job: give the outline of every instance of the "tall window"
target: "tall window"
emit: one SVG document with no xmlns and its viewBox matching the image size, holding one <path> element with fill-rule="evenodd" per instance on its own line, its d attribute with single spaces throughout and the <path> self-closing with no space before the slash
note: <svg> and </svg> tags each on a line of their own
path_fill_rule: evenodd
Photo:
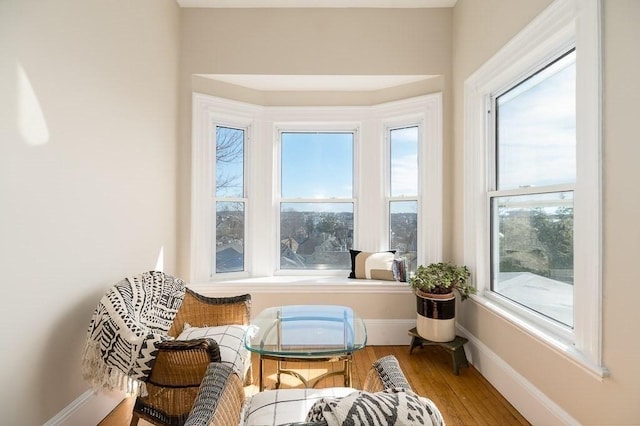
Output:
<svg viewBox="0 0 640 426">
<path fill-rule="evenodd" d="M 213 240 L 214 246 L 212 264 L 216 273 L 244 271 L 245 219 L 246 203 L 244 177 L 245 130 L 231 127 L 215 126 L 215 146 L 215 175 L 213 181 L 215 209 L 215 224 Z"/>
<path fill-rule="evenodd" d="M 573 202 L 576 178 L 576 111 L 575 50 L 571 50 L 523 81 L 494 96 L 493 111 L 495 129 L 494 136 L 494 190 L 488 192 L 491 208 L 491 276 L 491 289 L 509 299 L 567 326 L 573 327 L 574 244 L 573 239 Z"/>
<path fill-rule="evenodd" d="M 389 141 L 389 158 L 390 162 L 389 169 L 389 235 L 390 249 L 395 250 L 397 255 L 406 259 L 408 271 L 414 271 L 417 266 L 418 214 L 418 160 L 419 126 L 390 129 L 388 137 Z"/>
<path fill-rule="evenodd" d="M 349 249 L 353 247 L 354 215 L 354 199 L 353 195 L 354 177 L 354 132 L 280 132 L 281 168 L 280 237 L 280 269 L 348 269 L 350 265 Z"/>
<path fill-rule="evenodd" d="M 600 3 L 596 0 L 556 0 L 465 81 L 464 220 L 465 263 L 470 267 L 479 293 L 473 299 L 600 377 L 606 374 L 602 362 L 601 293 L 602 260 L 601 175 L 601 100 Z"/>
</svg>

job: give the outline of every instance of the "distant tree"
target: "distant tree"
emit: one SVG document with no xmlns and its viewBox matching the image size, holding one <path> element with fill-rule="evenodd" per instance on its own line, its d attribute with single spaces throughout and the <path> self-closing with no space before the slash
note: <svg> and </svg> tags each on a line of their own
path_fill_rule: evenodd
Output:
<svg viewBox="0 0 640 426">
<path fill-rule="evenodd" d="M 571 270 L 573 266 L 573 209 L 569 207 L 560 207 L 552 211 L 539 208 L 526 211 L 512 211 L 500 216 L 500 271 L 505 272 L 525 271 L 549 277 L 552 270 Z M 572 278 L 563 278 L 568 282 L 572 282 Z"/>
<path fill-rule="evenodd" d="M 244 133 L 242 130 L 223 127 L 217 127 L 216 138 L 216 165 L 237 163 L 242 158 L 244 151 Z M 239 188 L 242 185 L 238 182 L 242 176 L 238 175 L 231 175 L 221 172 L 226 168 L 218 167 L 216 174 L 216 192 L 225 189 Z"/>
<path fill-rule="evenodd" d="M 550 262 L 550 269 L 571 269 L 573 266 L 573 208 L 567 207 L 560 207 L 552 214 L 545 213 L 542 209 L 535 209 L 533 212 L 532 222 L 537 231 L 539 240 L 545 248 Z"/>
<path fill-rule="evenodd" d="M 317 227 L 317 232 L 324 233 L 333 235 L 339 223 L 335 213 L 324 213 Z"/>
<path fill-rule="evenodd" d="M 315 230 L 315 221 L 313 217 L 308 215 L 305 219 L 304 227 L 306 231 L 306 235 L 307 237 L 312 236 Z"/>
</svg>

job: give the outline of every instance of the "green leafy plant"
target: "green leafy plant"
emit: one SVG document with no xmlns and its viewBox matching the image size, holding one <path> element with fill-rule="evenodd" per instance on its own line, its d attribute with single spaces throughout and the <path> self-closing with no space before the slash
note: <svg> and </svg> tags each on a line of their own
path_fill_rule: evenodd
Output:
<svg viewBox="0 0 640 426">
<path fill-rule="evenodd" d="M 468 283 L 470 275 L 469 269 L 465 266 L 454 265 L 446 262 L 440 262 L 438 263 L 432 263 L 426 266 L 422 265 L 418 266 L 414 275 L 410 277 L 409 282 L 410 286 L 416 291 L 433 294 L 446 294 L 456 291 L 461 295 L 461 300 L 465 300 L 472 294 L 476 294 L 476 289 Z"/>
</svg>

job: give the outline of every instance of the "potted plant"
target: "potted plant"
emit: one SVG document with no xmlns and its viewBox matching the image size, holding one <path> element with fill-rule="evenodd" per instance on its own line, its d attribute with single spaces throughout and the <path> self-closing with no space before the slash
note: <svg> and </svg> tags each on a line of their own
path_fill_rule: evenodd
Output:
<svg viewBox="0 0 640 426">
<path fill-rule="evenodd" d="M 458 292 L 463 301 L 476 292 L 476 288 L 469 284 L 470 272 L 466 266 L 455 265 L 447 262 L 438 262 L 424 266 L 420 265 L 409 279 L 409 283 L 416 295 L 417 305 L 417 333 L 425 339 L 436 342 L 447 342 L 455 339 L 455 297 L 454 290 Z"/>
</svg>

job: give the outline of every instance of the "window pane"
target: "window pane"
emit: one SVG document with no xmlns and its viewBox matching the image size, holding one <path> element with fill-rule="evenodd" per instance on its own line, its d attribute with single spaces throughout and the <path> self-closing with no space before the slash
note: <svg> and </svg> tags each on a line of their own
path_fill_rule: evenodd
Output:
<svg viewBox="0 0 640 426">
<path fill-rule="evenodd" d="M 396 250 L 396 255 L 407 258 L 407 269 L 410 271 L 415 271 L 417 264 L 417 201 L 395 201 L 390 203 L 390 250 Z"/>
<path fill-rule="evenodd" d="M 409 128 L 395 129 L 390 131 L 391 169 L 391 197 L 410 196 L 417 196 L 418 190 L 418 127 L 407 127 Z"/>
<path fill-rule="evenodd" d="M 216 202 L 216 209 L 215 250 L 215 257 L 216 273 L 233 272 L 244 271 L 244 243 L 245 211 L 243 202 Z"/>
<path fill-rule="evenodd" d="M 216 160 L 215 197 L 227 197 L 244 198 L 244 144 L 245 134 L 244 130 L 217 126 L 216 129 Z"/>
<path fill-rule="evenodd" d="M 283 198 L 353 198 L 353 133 L 282 133 L 281 140 L 281 176 L 282 182 L 281 193 Z"/>
<path fill-rule="evenodd" d="M 280 269 L 349 269 L 351 264 L 349 249 L 353 242 L 353 203 L 282 203 L 280 215 L 281 219 L 280 228 L 281 233 L 280 242 Z"/>
<path fill-rule="evenodd" d="M 496 99 L 497 119 L 497 190 L 525 187 L 570 183 L 575 182 L 576 168 L 576 98 L 575 51 L 572 51 L 531 77 L 500 96 Z"/>
<path fill-rule="evenodd" d="M 512 300 L 544 315 L 569 326 L 573 326 L 573 196 L 572 191 L 546 194 L 498 197 L 492 199 L 492 290 Z"/>
</svg>

